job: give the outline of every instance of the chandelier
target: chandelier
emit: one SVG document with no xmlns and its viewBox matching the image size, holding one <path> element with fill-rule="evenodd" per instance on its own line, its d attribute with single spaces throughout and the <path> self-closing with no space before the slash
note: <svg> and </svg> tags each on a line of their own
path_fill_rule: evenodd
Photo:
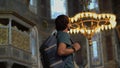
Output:
<svg viewBox="0 0 120 68">
<path fill-rule="evenodd" d="M 89 41 L 90 46 L 92 43 L 91 39 L 93 36 L 95 34 L 101 31 L 108 30 L 115 28 L 116 24 L 116 16 L 113 14 L 105 13 L 99 14 L 92 12 L 82 12 L 75 15 L 75 16 L 70 18 L 71 29 L 70 29 L 69 33 L 72 34 L 80 33 L 84 35 Z"/>
</svg>

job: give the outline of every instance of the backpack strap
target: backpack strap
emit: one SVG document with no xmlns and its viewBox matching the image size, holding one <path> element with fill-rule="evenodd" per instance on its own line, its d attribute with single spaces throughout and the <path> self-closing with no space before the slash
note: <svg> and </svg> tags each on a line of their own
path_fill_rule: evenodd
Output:
<svg viewBox="0 0 120 68">
<path fill-rule="evenodd" d="M 73 44 L 74 43 L 72 39 L 70 38 L 71 43 Z"/>
<path fill-rule="evenodd" d="M 53 30 L 51 34 L 52 35 L 56 35 L 57 34 L 57 30 Z"/>
</svg>

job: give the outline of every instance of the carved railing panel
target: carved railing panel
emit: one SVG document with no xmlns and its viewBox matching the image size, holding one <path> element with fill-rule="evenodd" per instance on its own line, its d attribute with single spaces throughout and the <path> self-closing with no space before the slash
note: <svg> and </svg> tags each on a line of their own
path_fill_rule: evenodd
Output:
<svg viewBox="0 0 120 68">
<path fill-rule="evenodd" d="M 1 26 L 0 24 L 0 45 L 4 45 L 8 44 L 8 27 L 6 26 Z"/>
<path fill-rule="evenodd" d="M 26 51 L 30 51 L 30 38 L 28 33 L 24 31 L 24 32 L 19 30 L 16 28 L 12 28 L 12 42 L 13 46 L 17 47 L 18 48 L 22 49 Z"/>
</svg>

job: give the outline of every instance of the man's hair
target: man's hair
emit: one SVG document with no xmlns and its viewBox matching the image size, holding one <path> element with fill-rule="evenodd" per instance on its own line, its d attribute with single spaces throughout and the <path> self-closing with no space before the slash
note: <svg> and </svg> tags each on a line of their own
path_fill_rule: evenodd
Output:
<svg viewBox="0 0 120 68">
<path fill-rule="evenodd" d="M 69 22 L 69 17 L 65 15 L 59 15 L 55 20 L 55 24 L 57 32 L 58 31 L 62 31 L 67 28 L 67 26 Z"/>
</svg>

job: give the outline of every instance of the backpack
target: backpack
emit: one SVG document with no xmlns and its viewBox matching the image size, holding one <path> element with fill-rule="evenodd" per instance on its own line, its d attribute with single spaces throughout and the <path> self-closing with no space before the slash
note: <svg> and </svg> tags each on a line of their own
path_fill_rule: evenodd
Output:
<svg viewBox="0 0 120 68">
<path fill-rule="evenodd" d="M 55 34 L 50 35 L 43 43 L 40 48 L 41 59 L 43 66 L 43 68 L 64 68 L 64 65 L 63 58 L 57 54 L 57 33 L 53 33 Z"/>
</svg>

